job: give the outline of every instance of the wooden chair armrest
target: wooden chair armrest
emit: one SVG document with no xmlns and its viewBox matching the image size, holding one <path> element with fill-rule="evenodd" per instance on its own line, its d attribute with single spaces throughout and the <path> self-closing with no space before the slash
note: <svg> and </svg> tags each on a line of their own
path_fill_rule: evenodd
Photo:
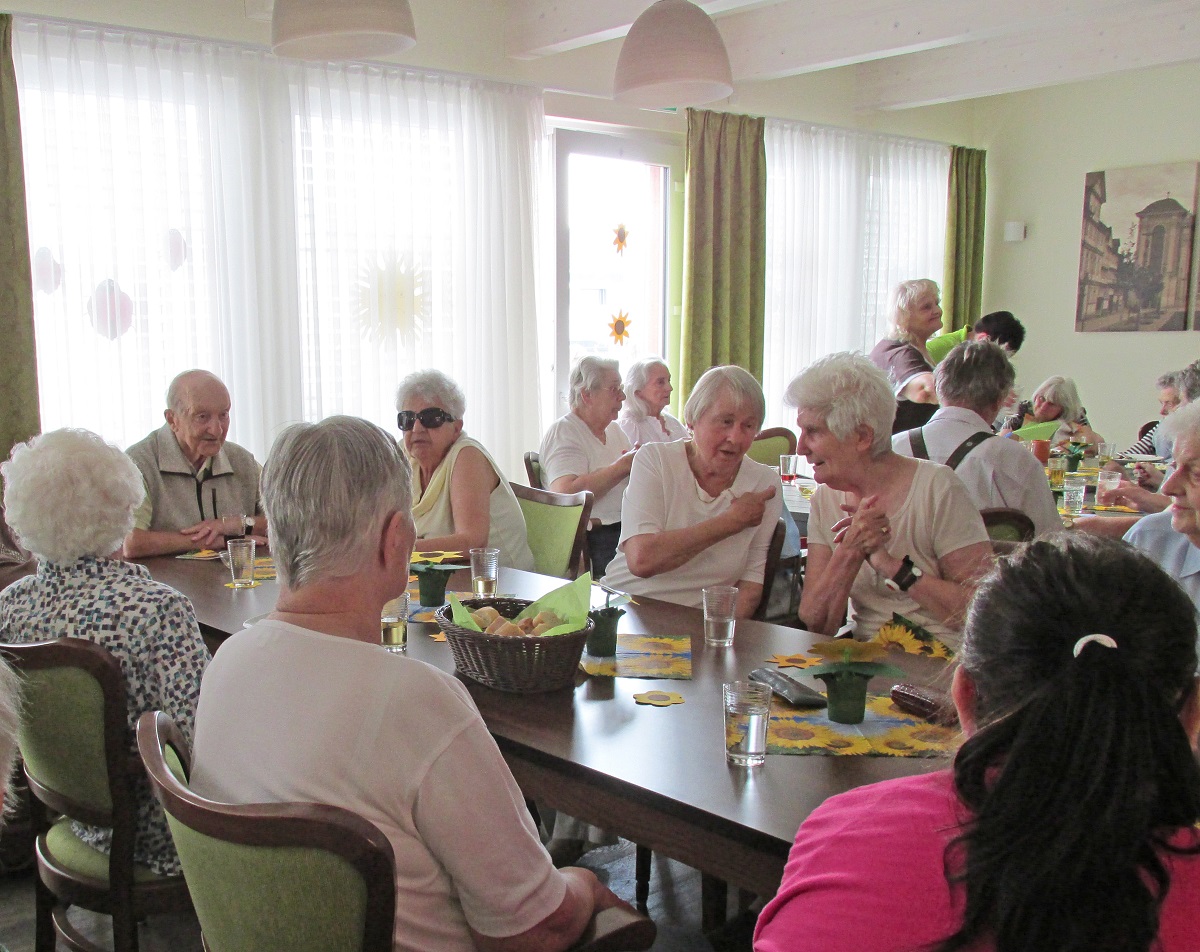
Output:
<svg viewBox="0 0 1200 952">
<path fill-rule="evenodd" d="M 655 941 L 657 930 L 655 923 L 646 915 L 621 907 L 612 907 L 596 913 L 579 939 L 571 948 L 571 952 L 640 952 L 649 948 Z"/>
</svg>

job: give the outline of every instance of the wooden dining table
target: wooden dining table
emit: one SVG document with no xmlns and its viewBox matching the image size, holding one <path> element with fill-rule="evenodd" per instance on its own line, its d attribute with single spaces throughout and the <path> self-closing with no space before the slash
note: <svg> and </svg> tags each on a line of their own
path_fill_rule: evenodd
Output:
<svg viewBox="0 0 1200 952">
<path fill-rule="evenodd" d="M 639 596 L 620 620 L 619 632 L 691 637 L 691 680 L 657 680 L 580 676 L 574 689 L 527 695 L 509 694 L 463 679 L 525 795 L 764 897 L 775 894 L 798 825 L 828 797 L 866 783 L 944 768 L 947 759 L 873 756 L 769 755 L 761 768 L 739 768 L 726 763 L 721 684 L 746 677 L 751 669 L 770 664 L 773 656 L 796 654 L 822 638 L 802 630 L 739 619 L 732 648 L 705 646 L 701 611 Z M 189 596 L 207 640 L 214 648 L 252 617 L 272 610 L 278 590 L 275 581 L 240 591 L 224 587 L 229 571 L 221 564 L 158 558 L 144 560 L 154 577 Z M 408 656 L 452 673 L 455 667 L 448 645 L 431 639 L 435 626 L 410 622 Z M 563 584 L 562 580 L 501 568 L 498 592 L 533 599 Z M 914 681 L 949 686 L 945 662 L 901 654 L 893 659 Z M 664 708 L 637 703 L 633 695 L 651 691 L 675 691 L 684 701 Z M 470 589 L 466 572 L 451 577 L 450 591 Z M 792 668 L 796 678 L 819 690 L 824 686 Z M 871 690 L 886 694 L 891 681 L 876 679 Z M 594 605 L 603 604 L 604 593 L 594 588 Z"/>
</svg>

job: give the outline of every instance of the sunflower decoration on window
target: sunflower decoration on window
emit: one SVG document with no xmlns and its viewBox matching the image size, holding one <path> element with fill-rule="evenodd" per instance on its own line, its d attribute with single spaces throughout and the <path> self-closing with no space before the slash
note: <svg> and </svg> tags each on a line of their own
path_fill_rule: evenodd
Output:
<svg viewBox="0 0 1200 952">
<path fill-rule="evenodd" d="M 421 335 L 429 323 L 431 301 L 428 272 L 414 265 L 408 255 L 398 254 L 367 261 L 360 267 L 354 293 L 356 312 L 363 335 L 370 343 L 381 344 L 398 332 L 403 340 L 410 340 Z"/>
<path fill-rule="evenodd" d="M 618 254 L 623 256 L 623 252 L 627 246 L 628 242 L 628 230 L 623 223 L 613 230 L 615 237 L 613 243 Z"/>
<path fill-rule="evenodd" d="M 625 339 L 629 338 L 628 328 L 632 322 L 626 312 L 620 311 L 613 318 L 609 325 L 612 337 L 617 344 L 623 345 Z"/>
</svg>

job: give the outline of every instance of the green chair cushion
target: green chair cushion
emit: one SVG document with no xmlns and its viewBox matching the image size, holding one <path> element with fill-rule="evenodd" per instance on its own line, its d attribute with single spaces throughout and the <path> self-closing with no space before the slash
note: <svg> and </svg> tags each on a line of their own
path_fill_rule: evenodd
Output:
<svg viewBox="0 0 1200 952">
<path fill-rule="evenodd" d="M 568 506 L 553 506 L 522 498 L 517 498 L 525 520 L 529 545 L 535 561 L 535 570 L 540 574 L 564 578 L 568 576 L 570 567 L 569 562 L 579 524 L 582 507 Z"/>
<path fill-rule="evenodd" d="M 779 463 L 780 456 L 788 454 L 790 449 L 789 441 L 780 435 L 753 441 L 746 455 L 751 459 L 762 464 L 777 467 Z"/>
<path fill-rule="evenodd" d="M 69 819 L 64 818 L 55 823 L 48 831 L 46 837 L 49 851 L 59 864 L 76 874 L 104 882 L 108 882 L 109 870 L 109 856 L 80 840 L 73 830 Z M 134 864 L 134 882 L 149 882 L 163 878 L 146 867 Z"/>
</svg>

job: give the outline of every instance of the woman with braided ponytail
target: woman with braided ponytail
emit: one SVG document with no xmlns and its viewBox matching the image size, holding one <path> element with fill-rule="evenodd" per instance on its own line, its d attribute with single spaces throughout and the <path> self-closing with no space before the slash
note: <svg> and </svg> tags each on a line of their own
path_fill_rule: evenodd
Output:
<svg viewBox="0 0 1200 952">
<path fill-rule="evenodd" d="M 1200 950 L 1200 770 L 1195 755 L 1200 713 L 1197 691 L 1196 615 L 1192 603 L 1174 581 L 1128 545 L 1097 537 L 1074 533 L 1033 542 L 1006 559 L 983 581 L 969 611 L 952 692 L 965 737 L 951 770 L 868 785 L 826 801 L 798 831 L 779 892 L 763 911 L 756 930 L 755 950 L 855 950 L 1124 952 Z"/>
</svg>

